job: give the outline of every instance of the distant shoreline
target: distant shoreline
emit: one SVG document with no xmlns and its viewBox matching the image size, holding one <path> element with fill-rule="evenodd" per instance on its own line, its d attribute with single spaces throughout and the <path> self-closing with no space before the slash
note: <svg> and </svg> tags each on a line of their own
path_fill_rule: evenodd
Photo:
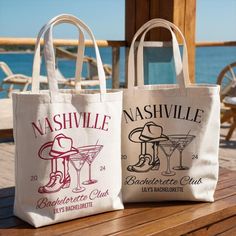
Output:
<svg viewBox="0 0 236 236">
<path fill-rule="evenodd" d="M 35 52 L 31 51 L 25 50 L 27 51 L 0 51 L 0 54 L 31 54 Z"/>
</svg>

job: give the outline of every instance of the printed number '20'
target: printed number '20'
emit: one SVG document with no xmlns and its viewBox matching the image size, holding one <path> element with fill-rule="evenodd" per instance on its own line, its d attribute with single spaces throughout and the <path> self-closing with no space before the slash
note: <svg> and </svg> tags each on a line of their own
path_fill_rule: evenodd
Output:
<svg viewBox="0 0 236 236">
<path fill-rule="evenodd" d="M 31 176 L 30 179 L 30 181 L 37 181 L 38 177 L 36 174 L 35 176 Z"/>
</svg>

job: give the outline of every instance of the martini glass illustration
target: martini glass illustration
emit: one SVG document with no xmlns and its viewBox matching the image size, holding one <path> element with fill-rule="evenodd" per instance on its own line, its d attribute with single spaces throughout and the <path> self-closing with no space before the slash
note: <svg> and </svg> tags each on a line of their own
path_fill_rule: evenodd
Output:
<svg viewBox="0 0 236 236">
<path fill-rule="evenodd" d="M 174 171 L 171 171 L 170 166 L 170 159 L 173 153 L 177 147 L 176 143 L 175 143 L 170 140 L 166 140 L 164 141 L 160 141 L 159 146 L 160 144 L 160 147 L 164 153 L 166 157 L 167 161 L 167 166 L 166 170 L 162 172 L 162 175 L 167 176 L 172 176 L 176 174 Z"/>
<path fill-rule="evenodd" d="M 183 166 L 183 151 L 192 141 L 195 137 L 194 135 L 189 135 L 189 133 L 186 135 L 170 135 L 168 136 L 171 141 L 177 144 L 177 148 L 180 154 L 179 157 L 179 166 L 176 166 L 172 168 L 175 170 L 186 170 L 190 168 L 186 166 Z"/>
<path fill-rule="evenodd" d="M 81 192 L 85 190 L 85 188 L 80 185 L 80 173 L 83 166 L 87 158 L 86 156 L 81 155 L 81 153 L 76 153 L 78 154 L 72 155 L 70 157 L 70 161 L 71 163 L 74 167 L 77 173 L 77 185 L 72 191 L 76 193 L 77 193 Z"/>
<path fill-rule="evenodd" d="M 88 185 L 93 184 L 97 182 L 97 180 L 91 178 L 91 166 L 95 158 L 97 157 L 103 146 L 104 145 L 97 145 L 97 143 L 94 145 L 84 146 L 79 148 L 79 153 L 80 153 L 85 156 L 86 156 L 86 161 L 89 165 L 89 179 L 83 182 L 84 185 Z"/>
</svg>

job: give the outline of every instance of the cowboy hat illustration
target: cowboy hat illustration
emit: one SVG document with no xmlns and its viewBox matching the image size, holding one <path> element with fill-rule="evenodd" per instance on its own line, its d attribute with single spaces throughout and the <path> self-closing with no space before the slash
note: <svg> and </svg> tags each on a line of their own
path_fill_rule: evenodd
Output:
<svg viewBox="0 0 236 236">
<path fill-rule="evenodd" d="M 137 163 L 133 165 L 130 165 L 126 168 L 130 171 L 135 172 L 146 172 L 150 170 L 158 170 L 160 165 L 160 161 L 158 155 L 158 146 L 160 141 L 163 141 L 168 140 L 167 136 L 163 134 L 163 128 L 153 122 L 147 122 L 143 127 L 139 127 L 132 130 L 129 135 L 128 137 L 130 141 L 136 143 L 140 143 L 141 145 L 141 154 L 139 155 L 139 159 Z M 152 143 L 153 153 L 153 157 L 149 154 L 147 152 L 147 143 Z"/>
<path fill-rule="evenodd" d="M 66 156 L 78 153 L 77 149 L 73 147 L 72 146 L 73 142 L 71 138 L 67 137 L 63 134 L 57 134 L 59 135 L 55 136 L 53 141 L 45 143 L 40 149 L 38 153 L 39 157 L 43 159 L 48 160 L 58 158 L 62 158 Z"/>
<path fill-rule="evenodd" d="M 67 137 L 63 134 L 58 134 L 58 135 L 54 137 L 53 141 L 48 142 L 43 145 L 42 146 L 39 151 L 38 154 L 39 157 L 45 160 L 51 160 L 51 171 L 50 175 L 49 182 L 44 186 L 39 187 L 38 192 L 41 193 L 48 193 L 57 192 L 61 189 L 64 188 L 68 188 L 70 185 L 71 179 L 69 173 L 69 159 L 70 155 L 77 154 L 78 150 L 77 149 L 73 147 L 73 142 L 71 138 Z M 63 174 L 61 171 L 57 170 L 57 160 L 62 157 L 63 161 L 62 162 L 64 167 Z"/>
</svg>

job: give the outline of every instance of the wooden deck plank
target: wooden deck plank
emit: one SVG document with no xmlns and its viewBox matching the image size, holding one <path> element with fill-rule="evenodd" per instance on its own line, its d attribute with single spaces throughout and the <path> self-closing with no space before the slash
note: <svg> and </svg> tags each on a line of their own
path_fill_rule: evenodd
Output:
<svg viewBox="0 0 236 236">
<path fill-rule="evenodd" d="M 97 223 L 97 216 L 91 216 L 93 217 L 88 217 L 81 219 L 51 226 L 42 228 L 36 230 L 27 225 L 25 230 L 20 232 L 25 234 L 20 235 L 31 235 L 37 233 L 37 235 L 48 234 L 53 231 L 53 235 L 60 235 L 63 231 L 63 236 L 67 232 L 68 235 L 78 234 L 82 235 L 86 235 L 90 234 L 92 229 L 95 230 L 92 232 L 98 232 L 101 236 L 104 232 L 113 233 L 115 229 L 120 231 L 120 229 L 123 223 L 127 223 L 128 228 L 130 230 L 129 219 L 124 216 L 122 218 L 118 218 L 114 221 L 112 218 L 108 217 L 109 220 L 101 224 Z M 158 215 L 160 213 L 158 208 L 152 210 L 154 215 Z M 8 224 L 10 227 L 14 219 L 9 218 L 7 222 L 3 222 Z M 7 232 L 19 232 L 19 229 L 13 229 Z M 152 222 L 154 225 L 159 224 L 163 225 L 163 222 Z M 150 212 L 146 210 L 146 215 L 150 217 Z M 103 218 L 105 214 L 101 214 L 97 215 Z M 20 220 L 18 223 L 20 228 L 22 222 Z M 135 226 L 139 226 L 140 222 L 136 222 Z M 166 217 L 165 217 L 160 220 L 165 222 Z M 180 211 L 175 218 L 182 213 Z M 125 235 L 124 232 L 121 231 L 121 235 Z M 83 225 L 83 220 L 87 223 Z M 143 228 L 146 224 L 141 224 Z M 139 233 L 138 232 L 135 227 L 135 232 Z M 113 211 L 111 215 L 115 215 Z M 107 224 L 111 225 L 107 228 Z M 26 227 L 23 225 L 22 229 Z M 165 206 L 163 206 L 164 211 Z M 145 232 L 145 234 L 149 232 Z M 225 203 L 222 204 L 225 205 Z M 208 205 L 207 208 L 208 210 Z"/>
<path fill-rule="evenodd" d="M 5 207 L 0 207 L 0 222 L 2 218 L 3 219 L 4 219 L 12 217 L 12 207 L 10 206 L 3 206 Z"/>
<path fill-rule="evenodd" d="M 37 232 L 41 234 L 47 234 L 50 230 L 51 232 L 52 229 L 55 234 L 62 232 L 64 233 L 69 232 L 75 230 L 82 229 L 87 227 L 91 227 L 100 223 L 103 222 L 103 223 L 109 221 L 119 218 L 125 217 L 129 215 L 136 214 L 137 212 L 144 211 L 148 210 L 150 206 L 145 206 L 147 207 L 142 207 L 132 208 L 128 208 L 124 211 L 117 211 L 109 212 L 92 216 L 93 217 L 86 217 L 78 219 L 66 222 L 53 225 L 49 227 L 45 227 L 43 228 L 37 229 Z M 24 231 L 24 235 L 31 235 L 33 229 L 33 231 L 34 231 L 33 227 L 29 227 L 29 229 Z M 17 218 L 13 216 L 12 214 L 12 218 Z M 14 232 L 14 229 L 10 231 Z"/>
<path fill-rule="evenodd" d="M 1 114 L 0 125 L 0 130 L 12 129 L 13 125 L 12 106 L 12 99 L 8 98 L 6 99 L 0 99 Z"/>
<path fill-rule="evenodd" d="M 1 198 L 0 203 L 0 209 L 4 207 L 9 207 L 10 211 L 11 209 L 12 215 L 13 217 L 13 210 L 12 210 L 13 208 L 14 196 L 8 196 L 10 197 Z"/>
<path fill-rule="evenodd" d="M 226 231 L 230 230 L 235 227 L 236 223 L 236 216 L 232 216 L 234 217 L 230 217 L 222 221 L 220 221 L 215 224 L 210 225 L 201 229 L 187 234 L 186 236 L 215 236 L 216 234 L 218 235 L 221 233 L 228 232 Z"/>
<path fill-rule="evenodd" d="M 219 183 L 222 181 L 230 179 L 228 178 L 233 176 L 236 175 L 235 173 L 230 173 L 232 172 L 224 168 L 220 168 L 219 171 L 220 169 L 219 173 L 220 179 L 219 177 L 218 183 Z M 223 170 L 225 171 L 222 171 Z"/>
<path fill-rule="evenodd" d="M 1 143 L 0 146 L 1 150 L 0 148 L 0 188 L 4 188 L 6 186 L 13 186 L 15 185 L 14 168 L 14 145 L 12 144 L 13 145 L 6 143 Z"/>
<path fill-rule="evenodd" d="M 217 222 L 225 218 L 236 215 L 236 194 L 234 196 L 224 199 L 218 201 L 213 204 L 206 204 L 202 205 L 194 210 L 190 209 L 179 214 L 175 214 L 168 217 L 168 220 L 164 218 L 144 224 L 138 226 L 130 229 L 126 231 L 122 231 L 115 235 L 120 235 L 124 236 L 133 235 L 133 231 L 138 235 L 163 235 L 161 236 L 170 235 L 181 235 L 193 230 L 215 222 Z M 223 209 L 223 214 L 221 213 Z"/>
<path fill-rule="evenodd" d="M 229 188 L 233 186 L 235 186 L 235 182 L 236 176 L 234 175 L 233 177 L 227 180 L 221 181 L 218 185 L 218 190 L 221 189 L 225 188 Z"/>
<path fill-rule="evenodd" d="M 148 211 L 144 212 L 139 212 L 141 221 L 145 219 L 146 221 L 149 219 L 155 219 L 155 217 L 158 218 L 167 217 L 166 215 L 162 215 L 162 207 L 167 207 L 167 205 L 166 205 L 162 203 L 162 205 L 161 209 L 154 208 L 156 209 L 150 211 L 152 211 L 153 212 Z M 96 226 L 96 231 L 103 232 L 101 233 L 105 234 L 108 232 L 112 232 L 110 231 L 114 228 L 113 225 L 116 222 L 112 221 L 110 226 L 109 228 L 106 221 L 106 225 L 101 224 L 101 225 Z M 236 190 L 236 186 L 235 188 L 231 188 L 229 192 L 228 190 L 226 194 L 227 195 L 221 194 L 221 198 L 230 196 L 235 195 Z M 187 209 L 193 206 L 193 208 L 189 211 L 195 210 L 195 206 L 199 206 L 199 204 L 197 203 L 189 203 L 189 207 L 185 205 L 184 207 L 180 205 L 181 211 L 183 211 L 183 209 Z M 129 228 L 133 225 L 130 224 L 131 220 L 130 218 L 125 218 L 123 222 L 128 224 L 127 228 Z M 84 229 L 83 231 L 79 231 L 84 235 L 91 234 L 90 229 Z M 140 225 L 143 223 L 139 221 L 135 215 L 134 218 L 135 216 L 133 224 L 134 223 L 136 225 Z M 174 213 L 171 211 L 170 212 L 170 207 L 168 206 L 168 210 L 170 216 L 171 215 Z M 73 235 L 73 232 L 72 232 L 67 235 Z M 202 203 L 202 205 L 205 205 L 207 203 Z M 120 220 L 121 219 L 118 219 L 119 223 L 121 223 Z M 121 228 L 119 224 L 119 229 Z M 123 225 L 122 225 L 123 227 L 125 226 Z M 177 204 L 179 203 L 174 203 Z M 229 193 L 230 191 L 230 195 Z M 154 217 L 153 215 L 154 213 Z"/>
<path fill-rule="evenodd" d="M 226 198 L 235 194 L 236 192 L 236 187 L 234 186 L 232 187 L 223 189 L 223 191 L 217 191 L 215 194 L 215 200 L 222 199 L 222 198 Z"/>
<path fill-rule="evenodd" d="M 215 195 L 215 203 L 204 203 L 182 202 L 127 204 L 124 211 L 118 211 L 105 213 L 44 227 L 37 229 L 22 221 L 13 215 L 14 187 L 9 187 L 9 183 L 14 185 L 14 143 L 0 143 L 0 231 L 0 235 L 62 235 L 88 235 L 92 233 L 102 235 L 102 233 L 110 235 L 138 235 L 143 233 L 143 235 L 178 235 L 184 232 L 190 235 L 203 235 L 196 232 L 209 232 L 218 232 L 223 235 L 236 235 L 231 224 L 235 220 L 236 214 L 235 204 L 236 194 L 236 171 L 232 171 L 224 168 L 220 168 L 219 173 L 219 179 Z M 230 161 L 234 156 L 236 148 L 236 140 L 232 140 L 228 146 L 225 143 L 224 156 L 229 163 L 230 167 L 235 168 Z M 222 224 L 223 231 L 219 229 L 218 224 Z M 6 177 L 2 176 L 3 172 Z"/>
<path fill-rule="evenodd" d="M 189 214 L 203 208 L 206 210 L 208 207 L 217 205 L 215 203 L 222 202 L 220 206 L 224 205 L 227 198 L 229 197 L 235 199 L 236 186 L 229 188 L 216 189 L 216 201 L 214 204 L 208 203 L 199 203 L 183 202 L 155 203 L 147 204 L 143 203 L 139 204 L 128 204 L 125 211 L 110 212 L 67 222 L 37 229 L 37 235 L 48 234 L 52 231 L 54 235 L 60 235 L 60 233 L 71 235 L 75 234 L 79 232 L 83 235 L 87 235 L 92 233 L 92 231 L 102 233 L 100 234 L 117 233 L 122 235 L 129 232 L 130 229 L 139 229 L 140 224 L 143 227 L 154 222 L 162 221 L 167 218 L 171 218 Z M 31 235 L 35 230 L 27 224 L 22 226 L 22 221 L 16 221 L 17 228 L 27 226 L 28 229 L 24 229 L 24 235 Z M 10 212 L 6 212 L 9 218 L 4 221 L 4 224 L 11 227 L 15 217 L 13 216 L 9 217 Z M 5 190 L 5 194 L 1 194 L 0 196 L 6 196 L 7 191 L 12 196 L 13 191 L 9 188 Z M 216 210 L 220 212 L 220 208 L 218 206 L 212 214 L 216 214 Z M 19 229 L 11 229 L 10 232 L 13 233 Z M 230 182 L 226 180 L 225 180 L 227 186 Z M 11 199 L 13 205 L 13 196 Z M 165 212 L 167 208 L 169 212 Z M 205 211 L 207 215 L 209 211 Z M 12 206 L 11 207 L 11 213 L 12 211 Z"/>
<path fill-rule="evenodd" d="M 101 235 L 114 234 L 120 231 L 122 232 L 131 228 L 132 229 L 137 226 L 140 225 L 144 225 L 144 224 L 153 220 L 157 220 L 161 218 L 166 218 L 170 216 L 171 214 L 180 213 L 184 208 L 188 208 L 190 206 L 184 205 L 173 204 L 170 206 L 171 205 L 162 204 L 162 206 L 151 208 L 147 211 L 143 211 L 134 215 L 129 216 L 98 224 L 96 226 L 92 227 L 88 227 L 80 230 L 79 233 L 82 235 L 88 235 L 95 234 L 95 232 L 100 232 Z M 63 235 L 72 235 L 76 234 L 76 230 L 75 231 L 67 232 L 69 233 Z M 168 213 L 166 210 L 167 205 L 168 207 Z"/>
<path fill-rule="evenodd" d="M 0 198 L 5 197 L 14 196 L 15 192 L 15 188 L 13 187 L 8 187 L 6 188 L 1 188 L 0 191 Z"/>
<path fill-rule="evenodd" d="M 220 236 L 235 236 L 236 234 L 236 227 L 234 227 L 226 231 L 216 235 Z"/>
</svg>

